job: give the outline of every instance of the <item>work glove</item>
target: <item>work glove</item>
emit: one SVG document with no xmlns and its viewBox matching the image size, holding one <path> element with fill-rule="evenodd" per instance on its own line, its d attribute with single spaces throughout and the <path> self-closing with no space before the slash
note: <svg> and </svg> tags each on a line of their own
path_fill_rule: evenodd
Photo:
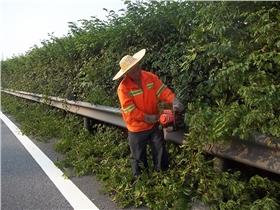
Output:
<svg viewBox="0 0 280 210">
<path fill-rule="evenodd" d="M 172 103 L 174 112 L 175 111 L 177 111 L 181 112 L 185 110 L 185 108 L 183 104 L 182 104 L 177 98 L 173 99 Z"/>
<path fill-rule="evenodd" d="M 159 115 L 150 115 L 146 114 L 144 118 L 144 121 L 147 123 L 154 123 L 158 122 L 159 118 Z"/>
</svg>

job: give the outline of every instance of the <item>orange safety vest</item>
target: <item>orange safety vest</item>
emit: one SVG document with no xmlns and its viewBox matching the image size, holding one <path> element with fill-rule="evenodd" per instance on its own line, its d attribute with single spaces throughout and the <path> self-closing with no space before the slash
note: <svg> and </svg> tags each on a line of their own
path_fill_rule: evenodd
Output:
<svg viewBox="0 0 280 210">
<path fill-rule="evenodd" d="M 146 114 L 153 115 L 159 115 L 158 101 L 164 101 L 168 104 L 171 105 L 175 95 L 155 74 L 142 70 L 141 73 L 141 77 L 142 89 L 140 88 L 131 80 L 129 76 L 126 76 L 120 83 L 117 91 L 121 106 L 123 118 L 127 125 L 127 130 L 134 132 L 138 132 L 148 130 L 152 128 L 154 124 L 144 122 L 144 117 Z"/>
</svg>

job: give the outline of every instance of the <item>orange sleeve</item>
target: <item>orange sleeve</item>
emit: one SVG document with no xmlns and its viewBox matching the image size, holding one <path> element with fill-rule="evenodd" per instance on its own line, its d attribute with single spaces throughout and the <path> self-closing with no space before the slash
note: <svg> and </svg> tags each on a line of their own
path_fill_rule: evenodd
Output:
<svg viewBox="0 0 280 210">
<path fill-rule="evenodd" d="M 176 97 L 174 93 L 157 77 L 159 76 L 153 75 L 154 79 L 155 86 L 157 98 L 161 101 L 163 101 L 170 105 L 172 105 L 172 100 Z"/>
</svg>

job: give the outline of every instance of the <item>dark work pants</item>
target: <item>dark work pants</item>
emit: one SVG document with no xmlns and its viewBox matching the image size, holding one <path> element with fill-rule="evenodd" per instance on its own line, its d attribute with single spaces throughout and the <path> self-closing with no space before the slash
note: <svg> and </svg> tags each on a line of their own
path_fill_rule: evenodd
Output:
<svg viewBox="0 0 280 210">
<path fill-rule="evenodd" d="M 158 171 L 165 170 L 168 168 L 168 157 L 164 142 L 163 131 L 158 128 L 158 123 L 150 130 L 139 132 L 134 132 L 128 131 L 129 142 L 131 155 L 130 159 L 132 167 L 132 171 L 134 176 L 140 175 L 144 170 L 148 170 L 147 153 L 147 146 L 149 142 L 151 148 L 153 161 L 154 165 L 154 169 Z M 144 166 L 144 168 L 140 166 Z"/>
</svg>

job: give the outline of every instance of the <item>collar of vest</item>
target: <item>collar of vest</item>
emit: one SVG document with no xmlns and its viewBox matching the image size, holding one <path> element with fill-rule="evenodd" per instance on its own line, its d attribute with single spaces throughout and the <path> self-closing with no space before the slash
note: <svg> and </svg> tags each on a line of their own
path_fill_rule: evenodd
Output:
<svg viewBox="0 0 280 210">
<path fill-rule="evenodd" d="M 142 70 L 141 73 L 141 82 L 144 81 L 146 81 L 149 77 L 148 72 L 144 70 Z M 129 76 L 126 76 L 125 79 L 128 85 L 131 86 L 137 86 L 138 87 L 130 78 Z"/>
</svg>

